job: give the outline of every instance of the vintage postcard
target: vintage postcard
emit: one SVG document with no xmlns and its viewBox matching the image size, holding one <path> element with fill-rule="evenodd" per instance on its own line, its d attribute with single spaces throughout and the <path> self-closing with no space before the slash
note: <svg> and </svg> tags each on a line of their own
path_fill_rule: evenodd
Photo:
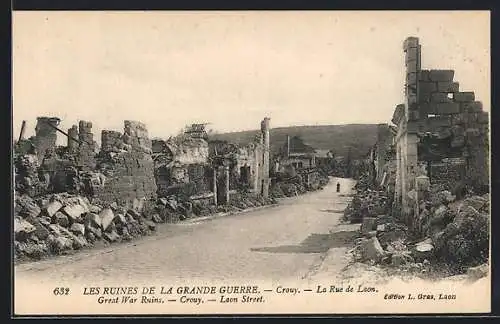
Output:
<svg viewBox="0 0 500 324">
<path fill-rule="evenodd" d="M 490 14 L 485 11 L 45 11 L 13 11 L 13 205 L 12 226 L 14 315 L 51 315 L 324 314 L 490 313 Z"/>
</svg>

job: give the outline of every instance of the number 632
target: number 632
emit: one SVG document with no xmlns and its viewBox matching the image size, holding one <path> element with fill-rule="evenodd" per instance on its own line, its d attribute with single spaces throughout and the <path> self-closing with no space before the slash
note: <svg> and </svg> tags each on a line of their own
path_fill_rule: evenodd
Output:
<svg viewBox="0 0 500 324">
<path fill-rule="evenodd" d="M 69 293 L 70 289 L 66 287 L 58 287 L 53 290 L 53 294 L 57 296 L 58 295 L 69 295 Z"/>
</svg>

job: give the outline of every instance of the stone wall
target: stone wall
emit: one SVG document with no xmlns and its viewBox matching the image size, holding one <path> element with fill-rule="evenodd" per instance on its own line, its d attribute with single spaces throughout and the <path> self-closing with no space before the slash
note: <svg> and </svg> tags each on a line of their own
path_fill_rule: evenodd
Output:
<svg viewBox="0 0 500 324">
<path fill-rule="evenodd" d="M 96 169 L 96 163 L 95 159 L 97 143 L 94 140 L 94 136 L 92 132 L 92 123 L 87 121 L 80 121 L 78 129 L 78 138 L 80 142 L 78 149 L 77 159 L 77 163 L 83 171 L 90 171 Z"/>
<path fill-rule="evenodd" d="M 175 194 L 180 194 L 187 196 L 203 194 L 211 191 L 210 172 L 208 157 L 209 150 L 208 143 L 205 139 L 197 138 L 193 138 L 189 136 L 180 136 L 179 138 L 167 141 L 158 139 L 152 140 L 152 149 L 154 157 L 155 175 L 159 196 L 164 197 Z"/>
<path fill-rule="evenodd" d="M 144 124 L 132 121 L 124 121 L 124 134 L 118 139 L 117 132 L 107 131 L 102 131 L 102 145 L 98 160 L 98 168 L 106 177 L 104 184 L 101 188 L 95 188 L 95 196 L 100 199 L 107 202 L 115 202 L 122 204 L 132 205 L 134 200 L 148 199 L 156 197 L 156 193 L 157 189 L 154 174 L 154 163 L 151 154 L 151 141 L 149 140 L 147 130 Z"/>
<path fill-rule="evenodd" d="M 258 177 L 257 169 L 258 171 L 258 166 L 255 165 L 259 163 L 258 155 L 257 157 L 255 153 L 257 147 L 254 143 L 250 143 L 250 144 L 244 147 L 240 147 L 237 152 L 236 159 L 235 172 L 239 180 L 238 183 L 243 186 L 253 187 Z M 244 178 L 244 172 L 248 172 L 246 180 Z"/>
<path fill-rule="evenodd" d="M 101 151 L 104 152 L 113 152 L 117 153 L 125 149 L 124 144 L 121 133 L 117 131 L 107 130 L 103 130 L 101 134 Z"/>
<path fill-rule="evenodd" d="M 464 158 L 446 158 L 439 161 L 433 161 L 429 163 L 429 169 L 427 173 L 432 184 L 440 184 L 442 189 L 452 190 L 456 185 L 459 182 L 465 179 L 466 173 L 466 162 Z"/>
<path fill-rule="evenodd" d="M 166 144 L 170 149 L 174 156 L 174 160 L 182 164 L 205 164 L 208 162 L 209 150 L 208 142 L 204 139 L 187 137 L 177 142 L 166 142 Z"/>
</svg>

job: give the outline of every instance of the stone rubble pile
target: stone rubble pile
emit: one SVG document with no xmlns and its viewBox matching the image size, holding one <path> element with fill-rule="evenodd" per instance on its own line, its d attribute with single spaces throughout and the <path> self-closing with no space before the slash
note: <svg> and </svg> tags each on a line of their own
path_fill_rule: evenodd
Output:
<svg viewBox="0 0 500 324">
<path fill-rule="evenodd" d="M 274 198 L 279 198 L 292 197 L 300 195 L 310 191 L 322 190 L 328 183 L 329 179 L 327 175 L 321 172 L 317 172 L 317 176 L 313 182 L 308 186 L 304 182 L 303 178 L 299 176 L 293 177 L 293 178 L 280 181 L 279 180 L 272 184 L 270 188 L 270 196 Z"/>
<path fill-rule="evenodd" d="M 16 176 L 15 183 L 17 192 L 27 194 L 32 196 L 42 194 L 47 188 L 47 184 L 39 178 L 38 171 L 40 167 L 40 163 L 38 157 L 34 154 L 26 154 L 24 155 L 18 155 L 15 159 L 14 164 L 15 162 Z"/>
<path fill-rule="evenodd" d="M 398 267 L 406 271 L 413 270 L 425 272 L 433 265 L 445 263 L 450 264 L 450 273 L 464 273 L 469 267 L 476 267 L 488 262 L 489 240 L 489 195 L 477 196 L 470 195 L 461 200 L 455 200 L 455 196 L 448 191 L 440 191 L 431 194 L 429 199 L 423 202 L 420 207 L 419 225 L 424 236 L 414 240 L 414 233 L 409 231 L 407 227 L 391 216 L 382 213 L 382 209 L 376 212 L 372 209 L 366 208 L 382 197 L 369 190 L 363 193 L 357 193 L 346 212 L 349 220 L 361 220 L 360 236 L 355 243 L 355 247 L 351 252 L 355 261 L 386 266 Z"/>
<path fill-rule="evenodd" d="M 489 247 L 489 232 L 490 198 L 488 193 L 481 196 L 475 195 L 468 195 L 463 199 L 459 200 L 455 200 L 455 196 L 448 191 L 440 191 L 435 193 L 431 194 L 431 198 L 421 203 L 420 207 L 419 224 L 425 236 L 431 240 L 436 256 L 443 260 L 451 262 L 459 267 L 462 266 L 473 266 L 488 261 Z"/>
<path fill-rule="evenodd" d="M 356 192 L 352 200 L 344 211 L 344 220 L 353 223 L 359 223 L 368 217 L 377 217 L 381 215 L 385 215 L 390 214 L 390 210 L 391 206 L 389 198 L 386 193 L 387 192 L 369 189 L 359 190 L 355 186 Z"/>
<path fill-rule="evenodd" d="M 273 198 L 265 198 L 261 196 L 256 196 L 248 195 L 243 192 L 238 192 L 231 197 L 230 202 L 230 208 L 235 208 L 237 212 L 239 210 L 244 210 L 250 208 L 254 208 L 269 205 L 275 204 L 278 202 Z"/>
<path fill-rule="evenodd" d="M 16 196 L 14 213 L 15 259 L 40 259 L 48 255 L 65 254 L 72 251 L 92 246 L 100 241 L 110 243 L 129 240 L 140 235 L 147 235 L 156 230 L 156 224 L 142 210 L 139 202 L 132 208 L 126 209 L 115 204 L 108 205 L 95 201 L 90 201 L 85 197 L 63 193 L 44 196 L 34 199 L 27 195 Z"/>
</svg>

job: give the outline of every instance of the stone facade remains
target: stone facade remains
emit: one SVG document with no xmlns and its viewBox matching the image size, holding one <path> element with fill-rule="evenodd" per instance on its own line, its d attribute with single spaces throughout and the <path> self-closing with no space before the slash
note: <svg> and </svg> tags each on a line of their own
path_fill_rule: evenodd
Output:
<svg viewBox="0 0 500 324">
<path fill-rule="evenodd" d="M 128 120 L 124 122 L 124 133 L 111 132 L 106 130 L 102 131 L 101 138 L 102 147 L 97 157 L 97 171 L 105 176 L 105 181 L 98 186 L 92 186 L 92 194 L 96 197 L 104 201 L 117 203 L 121 205 L 131 205 L 137 200 L 144 200 L 155 198 L 157 189 L 154 177 L 154 163 L 152 158 L 151 141 L 148 136 L 148 132 L 146 126 L 142 123 Z"/>
<path fill-rule="evenodd" d="M 459 187 L 464 187 L 479 194 L 489 191 L 489 113 L 483 110 L 482 103 L 477 100 L 474 92 L 469 89 L 461 90 L 458 80 L 454 79 L 454 71 L 439 69 L 425 70 L 421 68 L 421 57 L 422 47 L 417 37 L 408 37 L 404 42 L 403 47 L 406 67 L 405 102 L 396 106 L 392 119 L 393 124 L 397 127 L 395 142 L 396 155 L 395 204 L 400 207 L 403 214 L 408 223 L 414 223 L 419 214 L 418 199 L 415 194 L 419 192 L 418 183 L 427 183 L 440 186 L 442 190 L 454 191 Z"/>
</svg>

